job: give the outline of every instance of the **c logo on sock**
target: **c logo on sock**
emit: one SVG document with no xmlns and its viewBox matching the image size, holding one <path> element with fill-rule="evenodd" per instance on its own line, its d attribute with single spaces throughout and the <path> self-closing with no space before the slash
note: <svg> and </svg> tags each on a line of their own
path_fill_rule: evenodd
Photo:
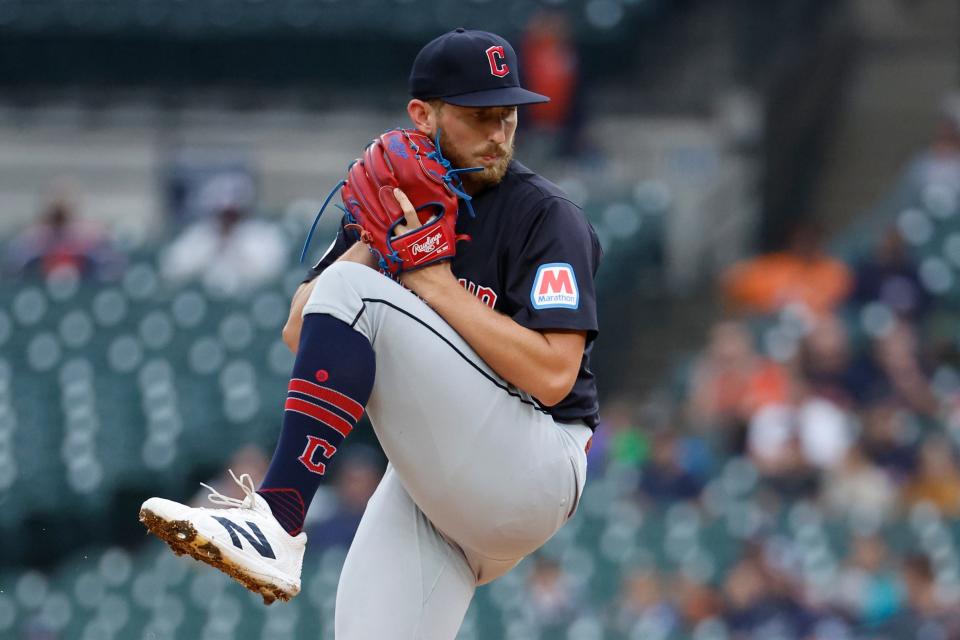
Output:
<svg viewBox="0 0 960 640">
<path fill-rule="evenodd" d="M 315 379 L 319 382 L 324 382 L 329 379 L 329 375 L 327 371 L 323 369 L 318 369 L 315 374 Z"/>
<path fill-rule="evenodd" d="M 307 469 L 313 473 L 320 475 L 324 475 L 326 467 L 324 463 L 314 460 L 317 449 L 322 449 L 322 457 L 329 460 L 337 450 L 337 448 L 324 439 L 311 435 L 307 435 L 307 444 L 304 451 L 298 459 Z"/>
</svg>

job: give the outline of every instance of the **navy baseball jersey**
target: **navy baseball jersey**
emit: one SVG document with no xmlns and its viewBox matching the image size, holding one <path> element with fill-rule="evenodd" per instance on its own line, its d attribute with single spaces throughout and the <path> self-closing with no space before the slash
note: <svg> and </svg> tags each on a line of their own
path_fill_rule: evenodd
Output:
<svg viewBox="0 0 960 640">
<path fill-rule="evenodd" d="M 584 421 L 592 430 L 597 426 L 599 406 L 594 375 L 590 369 L 590 355 L 598 327 L 594 280 L 602 252 L 597 236 L 580 209 L 554 184 L 514 160 L 500 183 L 477 194 L 472 201 L 476 216 L 470 216 L 465 205 L 460 205 L 456 233 L 470 235 L 471 241 L 459 243 L 450 269 L 464 287 L 493 309 L 510 317 L 520 325 L 536 330 L 577 330 L 586 332 L 586 346 L 576 383 L 566 398 L 556 405 L 545 409 L 560 422 Z M 333 244 L 309 275 L 308 280 L 318 275 L 353 244 L 352 234 L 346 232 L 341 228 Z"/>
</svg>

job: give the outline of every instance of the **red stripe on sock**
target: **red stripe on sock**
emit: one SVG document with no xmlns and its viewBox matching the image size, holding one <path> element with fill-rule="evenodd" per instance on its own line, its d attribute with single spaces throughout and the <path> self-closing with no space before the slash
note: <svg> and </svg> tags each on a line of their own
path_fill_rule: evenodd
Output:
<svg viewBox="0 0 960 640">
<path fill-rule="evenodd" d="M 280 513 L 273 514 L 291 536 L 297 536 L 302 530 L 302 526 L 305 519 L 305 506 L 300 492 L 294 489 L 282 488 L 260 489 L 256 493 L 272 495 L 262 497 L 267 498 L 272 510 L 275 508 L 284 510 Z"/>
<path fill-rule="evenodd" d="M 317 420 L 332 428 L 345 437 L 351 432 L 353 427 L 344 419 L 321 407 L 301 399 L 295 398 L 287 398 L 284 409 L 304 414 Z"/>
<path fill-rule="evenodd" d="M 291 379 L 289 386 L 289 390 L 305 394 L 333 405 L 353 417 L 355 421 L 360 419 L 363 414 L 364 410 L 363 406 L 351 398 L 335 390 L 315 384 L 311 382 L 301 379 Z"/>
<path fill-rule="evenodd" d="M 290 488 L 262 488 L 257 490 L 257 493 L 271 493 L 277 498 L 289 498 L 291 505 L 298 509 L 301 514 L 305 514 L 305 505 L 302 496 L 298 490 Z"/>
<path fill-rule="evenodd" d="M 298 522 L 303 520 L 304 516 L 302 511 L 287 503 L 280 500 L 271 503 L 271 508 L 275 508 L 282 511 L 281 515 L 289 520 Z"/>
</svg>

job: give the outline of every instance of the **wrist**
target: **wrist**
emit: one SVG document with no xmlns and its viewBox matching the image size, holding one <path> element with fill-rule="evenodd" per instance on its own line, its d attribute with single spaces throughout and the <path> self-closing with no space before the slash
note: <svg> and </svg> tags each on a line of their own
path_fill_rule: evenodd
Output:
<svg viewBox="0 0 960 640">
<path fill-rule="evenodd" d="M 449 268 L 449 263 L 440 263 L 403 274 L 402 278 L 403 282 L 431 307 L 435 307 L 449 296 L 454 287 L 459 288 L 459 284 Z"/>
<path fill-rule="evenodd" d="M 449 297 L 449 292 L 451 289 L 451 285 L 457 285 L 456 279 L 449 273 L 445 274 L 438 274 L 438 277 L 425 280 L 421 296 L 430 306 L 434 306 L 441 301 Z"/>
<path fill-rule="evenodd" d="M 376 268 L 376 260 L 367 245 L 361 242 L 356 242 L 345 251 L 336 261 L 353 262 L 365 265 L 372 268 Z"/>
</svg>

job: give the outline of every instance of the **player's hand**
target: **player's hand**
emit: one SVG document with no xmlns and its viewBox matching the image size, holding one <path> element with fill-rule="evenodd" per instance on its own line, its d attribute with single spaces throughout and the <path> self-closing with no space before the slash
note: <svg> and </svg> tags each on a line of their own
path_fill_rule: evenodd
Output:
<svg viewBox="0 0 960 640">
<path fill-rule="evenodd" d="M 458 283 L 452 273 L 449 261 L 443 261 L 410 271 L 402 272 L 400 276 L 401 282 L 429 304 L 433 297 L 442 293 L 443 288 Z M 412 204 L 400 188 L 395 188 L 394 194 L 404 213 L 405 223 L 397 225 L 396 230 L 397 235 L 419 228 L 422 224 Z"/>
<path fill-rule="evenodd" d="M 394 196 L 400 205 L 404 215 L 405 222 L 396 226 L 395 235 L 401 235 L 422 226 L 418 216 L 412 204 L 409 200 L 404 192 L 398 188 L 394 188 Z"/>
</svg>

